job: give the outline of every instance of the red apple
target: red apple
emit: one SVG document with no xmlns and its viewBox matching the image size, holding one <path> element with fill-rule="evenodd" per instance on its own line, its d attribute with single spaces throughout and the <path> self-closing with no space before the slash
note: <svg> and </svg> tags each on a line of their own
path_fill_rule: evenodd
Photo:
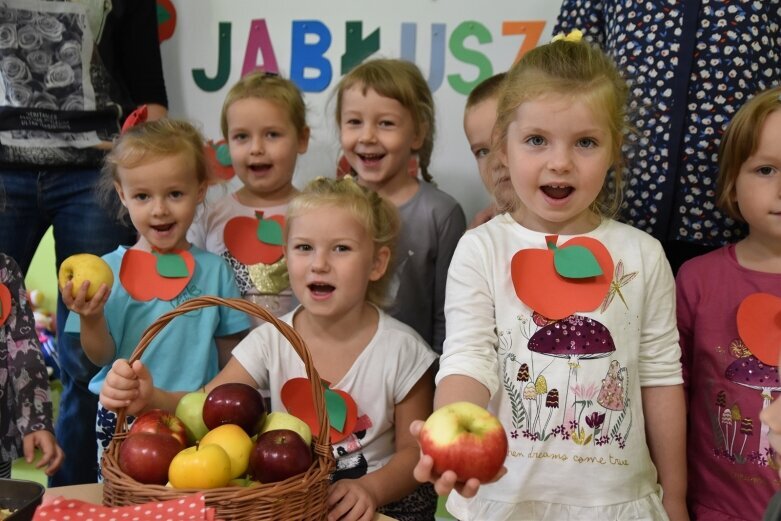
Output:
<svg viewBox="0 0 781 521">
<path fill-rule="evenodd" d="M 265 432 L 259 436 L 250 455 L 250 472 L 253 477 L 262 483 L 270 483 L 284 480 L 308 470 L 313 460 L 311 451 L 309 446 L 299 434 L 291 430 L 285 429 L 278 429 Z"/>
<path fill-rule="evenodd" d="M 166 434 L 172 436 L 180 442 L 183 448 L 188 445 L 186 427 L 183 421 L 170 412 L 159 409 L 153 409 L 144 413 L 137 417 L 129 429 L 128 434 L 143 432 Z"/>
<path fill-rule="evenodd" d="M 508 451 L 508 441 L 504 428 L 497 418 L 480 406 L 467 402 L 455 402 L 436 410 L 426 421 L 420 433 L 419 440 L 422 452 L 432 457 L 434 464 L 434 471 L 440 475 L 447 470 L 455 471 L 458 481 L 464 482 L 471 478 L 476 478 L 481 482 L 486 482 L 495 477 L 502 467 Z"/>
<path fill-rule="evenodd" d="M 229 252 L 240 262 L 248 266 L 258 264 L 273 264 L 284 256 L 284 246 L 280 244 L 268 243 L 264 242 L 259 238 L 258 231 L 259 227 L 263 221 L 270 221 L 281 230 L 285 227 L 284 217 L 280 215 L 272 215 L 265 217 L 259 212 L 257 217 L 241 216 L 234 217 L 227 222 L 224 229 L 224 242 Z"/>
<path fill-rule="evenodd" d="M 202 414 L 204 423 L 210 430 L 224 424 L 235 424 L 239 426 L 250 436 L 257 434 L 262 426 L 266 413 L 264 402 L 258 390 L 249 385 L 235 382 L 220 385 L 209 392 L 203 405 L 203 410 Z"/>
<path fill-rule="evenodd" d="M 118 463 L 122 471 L 140 483 L 165 485 L 168 480 L 168 472 L 170 463 L 179 452 L 185 447 L 171 435 L 161 433 L 143 432 L 129 434 L 120 446 Z"/>
</svg>

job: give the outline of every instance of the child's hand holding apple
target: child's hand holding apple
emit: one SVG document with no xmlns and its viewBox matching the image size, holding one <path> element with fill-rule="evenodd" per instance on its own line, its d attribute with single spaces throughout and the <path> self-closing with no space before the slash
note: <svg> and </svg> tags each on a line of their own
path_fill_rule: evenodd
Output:
<svg viewBox="0 0 781 521">
<path fill-rule="evenodd" d="M 58 280 L 64 304 L 72 311 L 84 318 L 88 318 L 102 316 L 103 308 L 108 298 L 113 282 L 113 273 L 107 263 L 98 256 L 90 254 L 76 254 L 65 259 L 59 268 Z"/>
<path fill-rule="evenodd" d="M 492 483 L 500 479 L 506 472 L 503 462 L 506 457 L 508 444 L 505 431 L 499 420 L 481 407 L 467 402 L 458 402 L 439 408 L 424 422 L 418 420 L 411 424 L 410 430 L 421 446 L 420 459 L 412 472 L 417 481 L 433 483 L 437 494 L 444 496 L 455 490 L 462 496 L 467 498 L 475 496 L 481 484 Z M 478 452 L 481 457 L 474 457 Z"/>
<path fill-rule="evenodd" d="M 147 408 L 150 402 L 154 388 L 151 375 L 143 363 L 137 360 L 131 366 L 126 359 L 119 359 L 114 362 L 105 379 L 99 397 L 100 403 L 107 409 L 115 411 L 123 407 L 127 408 L 127 414 L 135 415 Z"/>
</svg>

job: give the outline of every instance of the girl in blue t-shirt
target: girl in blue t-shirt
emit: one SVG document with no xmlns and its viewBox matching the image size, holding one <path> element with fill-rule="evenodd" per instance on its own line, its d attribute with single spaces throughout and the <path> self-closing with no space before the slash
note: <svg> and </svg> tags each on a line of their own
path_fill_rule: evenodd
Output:
<svg viewBox="0 0 781 521">
<path fill-rule="evenodd" d="M 62 289 L 63 301 L 73 313 L 66 324 L 66 332 L 79 334 L 84 352 L 91 361 L 102 368 L 89 384 L 90 390 L 98 395 L 113 360 L 131 356 L 146 328 L 161 315 L 189 298 L 202 295 L 237 298 L 239 294 L 229 267 L 217 256 L 191 246 L 185 238 L 197 208 L 204 198 L 207 185 L 207 171 L 201 134 L 188 123 L 174 120 L 160 120 L 133 127 L 121 136 L 105 160 L 102 188 L 104 192 L 115 189 L 122 203 L 121 216 L 128 215 L 138 234 L 138 241 L 130 248 L 122 246 L 103 257 L 114 274 L 113 290 L 102 283 L 92 298 L 86 299 L 90 284 L 87 280 L 78 288 L 69 280 Z M 211 380 L 249 327 L 249 319 L 239 312 L 225 308 L 207 308 L 179 315 L 157 335 L 142 357 L 163 389 L 196 389 Z M 116 416 L 99 404 L 97 417 L 98 463 L 115 430 Z"/>
</svg>

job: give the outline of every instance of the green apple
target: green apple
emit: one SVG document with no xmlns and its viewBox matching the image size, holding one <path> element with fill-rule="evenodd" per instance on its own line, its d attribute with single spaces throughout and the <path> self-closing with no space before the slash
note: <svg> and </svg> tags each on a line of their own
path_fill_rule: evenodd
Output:
<svg viewBox="0 0 781 521">
<path fill-rule="evenodd" d="M 86 300 L 90 300 L 104 283 L 109 289 L 112 287 L 114 279 L 112 270 L 109 266 L 101 257 L 91 254 L 84 253 L 72 255 L 66 258 L 61 265 L 58 274 L 58 283 L 62 291 L 68 281 L 72 281 L 72 294 L 74 298 L 77 293 L 86 280 L 90 283 L 86 293 Z"/>
<path fill-rule="evenodd" d="M 273 430 L 287 429 L 295 432 L 301 436 L 307 445 L 311 445 L 312 437 L 311 430 L 307 423 L 295 416 L 285 412 L 276 411 L 268 414 L 260 431 L 260 434 Z"/>
<path fill-rule="evenodd" d="M 202 415 L 203 406 L 208 393 L 196 391 L 185 394 L 178 403 L 174 414 L 185 424 L 187 437 L 191 444 L 201 440 L 206 434 L 208 430 L 203 420 Z"/>
</svg>

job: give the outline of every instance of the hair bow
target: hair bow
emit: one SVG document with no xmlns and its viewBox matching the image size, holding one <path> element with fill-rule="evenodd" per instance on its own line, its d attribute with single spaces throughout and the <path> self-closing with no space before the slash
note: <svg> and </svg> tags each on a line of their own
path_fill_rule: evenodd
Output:
<svg viewBox="0 0 781 521">
<path fill-rule="evenodd" d="M 552 38 L 551 42 L 555 42 L 561 40 L 576 43 L 581 41 L 583 36 L 583 32 L 577 29 L 573 29 L 566 35 L 562 32 Z"/>
</svg>

